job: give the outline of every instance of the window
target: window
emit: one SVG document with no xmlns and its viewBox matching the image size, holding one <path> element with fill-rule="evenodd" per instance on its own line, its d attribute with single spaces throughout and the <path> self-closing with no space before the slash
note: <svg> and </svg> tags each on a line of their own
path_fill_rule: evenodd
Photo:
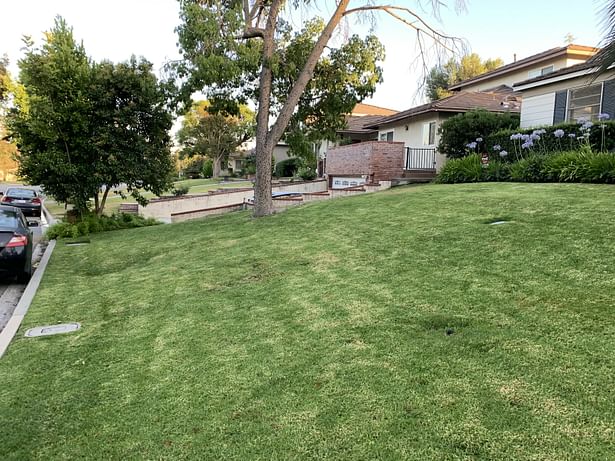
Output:
<svg viewBox="0 0 615 461">
<path fill-rule="evenodd" d="M 533 78 L 546 75 L 550 73 L 554 72 L 554 67 L 555 66 L 552 65 L 545 67 L 538 69 L 532 70 L 528 72 L 528 78 Z"/>
<path fill-rule="evenodd" d="M 380 141 L 384 141 L 391 142 L 393 141 L 393 131 L 388 131 L 390 132 L 386 132 L 380 133 Z"/>
<path fill-rule="evenodd" d="M 602 94 L 602 84 L 600 83 L 584 87 L 570 90 L 569 91 L 567 114 L 567 121 L 576 121 L 581 118 L 596 119 L 600 111 L 601 98 Z"/>
<path fill-rule="evenodd" d="M 434 122 L 424 123 L 423 126 L 423 145 L 435 145 L 436 123 L 434 120 Z"/>
</svg>

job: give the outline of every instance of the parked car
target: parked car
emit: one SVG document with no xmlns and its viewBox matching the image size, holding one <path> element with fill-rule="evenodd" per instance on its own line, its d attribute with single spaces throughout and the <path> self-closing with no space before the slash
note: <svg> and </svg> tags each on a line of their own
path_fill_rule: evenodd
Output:
<svg viewBox="0 0 615 461">
<path fill-rule="evenodd" d="M 32 232 L 28 225 L 38 225 L 37 222 L 29 223 L 25 218 L 21 210 L 15 207 L 0 205 L 0 271 L 3 275 L 16 276 L 20 282 L 26 283 L 30 278 L 32 271 L 32 253 L 33 243 Z"/>
<path fill-rule="evenodd" d="M 9 187 L 0 201 L 0 205 L 10 205 L 19 208 L 25 216 L 37 217 L 41 218 L 42 201 L 39 195 L 34 189 L 26 188 L 10 188 Z"/>
</svg>

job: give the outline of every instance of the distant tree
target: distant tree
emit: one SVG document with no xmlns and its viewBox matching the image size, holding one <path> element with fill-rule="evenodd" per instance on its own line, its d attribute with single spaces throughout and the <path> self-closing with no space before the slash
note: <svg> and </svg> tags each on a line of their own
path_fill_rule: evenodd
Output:
<svg viewBox="0 0 615 461">
<path fill-rule="evenodd" d="M 188 158 L 198 156 L 203 156 L 213 161 L 213 177 L 219 177 L 222 169 L 222 165 L 228 162 L 229 155 L 233 153 L 244 143 L 254 136 L 254 112 L 245 105 L 238 106 L 238 115 L 231 115 L 220 110 L 207 101 L 199 101 L 193 105 L 191 109 L 184 118 L 182 126 L 177 135 L 177 139 L 183 147 L 179 154 L 183 157 Z"/>
<path fill-rule="evenodd" d="M 19 62 L 21 86 L 26 93 L 15 98 L 15 107 L 9 112 L 7 125 L 11 137 L 18 145 L 19 176 L 33 184 L 39 184 L 58 201 L 73 204 L 80 213 L 88 211 L 92 200 L 96 214 L 101 215 L 111 188 L 123 184 L 138 202 L 147 203 L 139 191 L 144 190 L 159 194 L 170 187 L 170 177 L 173 167 L 170 151 L 170 138 L 168 133 L 172 125 L 172 117 L 166 109 L 167 92 L 154 75 L 151 63 L 133 58 L 128 62 L 120 64 L 107 62 L 95 63 L 87 56 L 83 45 L 75 42 L 72 31 L 61 17 L 56 19 L 53 29 L 46 34 L 45 44 L 39 49 L 28 43 L 25 57 Z"/>
<path fill-rule="evenodd" d="M 425 85 L 426 94 L 431 101 L 452 95 L 448 90 L 448 87 L 455 84 L 493 70 L 503 65 L 503 61 L 499 58 L 482 60 L 478 54 L 473 53 L 465 55 L 458 60 L 451 59 L 441 66 L 436 66 L 431 69 L 427 77 Z"/>
<path fill-rule="evenodd" d="M 7 68 L 9 63 L 7 55 L 3 55 L 0 59 L 0 104 L 4 102 L 8 94 L 9 86 L 9 79 L 8 72 Z"/>
</svg>

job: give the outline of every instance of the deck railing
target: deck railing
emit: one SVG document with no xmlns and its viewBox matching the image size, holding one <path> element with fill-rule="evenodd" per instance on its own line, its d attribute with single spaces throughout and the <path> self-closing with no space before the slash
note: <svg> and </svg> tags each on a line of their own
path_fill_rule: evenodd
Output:
<svg viewBox="0 0 615 461">
<path fill-rule="evenodd" d="M 436 168 L 436 152 L 435 148 L 419 148 L 405 147 L 405 161 L 404 170 L 432 170 Z"/>
</svg>

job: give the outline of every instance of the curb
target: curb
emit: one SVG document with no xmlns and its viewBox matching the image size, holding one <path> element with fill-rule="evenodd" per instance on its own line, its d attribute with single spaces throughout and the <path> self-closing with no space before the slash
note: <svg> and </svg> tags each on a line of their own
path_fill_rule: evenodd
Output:
<svg viewBox="0 0 615 461">
<path fill-rule="evenodd" d="M 42 211 L 44 214 L 47 221 L 47 223 L 49 226 L 54 224 L 56 223 L 56 219 L 53 216 L 45 206 L 43 202 L 42 207 Z"/>
<path fill-rule="evenodd" d="M 10 344 L 17 332 L 33 300 L 42 279 L 43 275 L 52 253 L 56 243 L 56 240 L 51 240 L 48 245 L 37 268 L 34 273 L 25 290 L 10 319 L 0 334 L 0 359 L 4 355 Z"/>
</svg>

